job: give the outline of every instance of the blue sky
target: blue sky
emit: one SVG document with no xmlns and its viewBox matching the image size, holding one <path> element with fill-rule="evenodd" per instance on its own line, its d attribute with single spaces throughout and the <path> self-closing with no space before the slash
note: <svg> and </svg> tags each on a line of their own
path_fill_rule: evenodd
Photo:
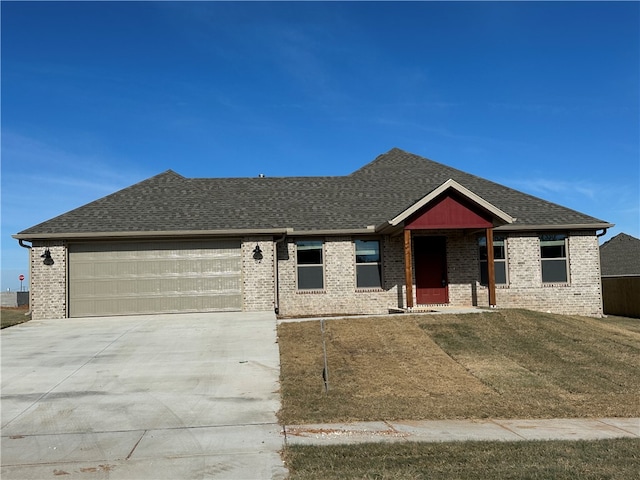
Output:
<svg viewBox="0 0 640 480">
<path fill-rule="evenodd" d="M 170 168 L 187 177 L 213 177 L 347 175 L 395 146 L 617 224 L 602 240 L 623 232 L 640 238 L 639 183 L 640 2 L 613 2 L 303 2 L 2 2 L 2 69 L 1 210 L 2 290 L 19 288 L 18 274 L 28 274 L 27 252 L 10 235 Z"/>
</svg>

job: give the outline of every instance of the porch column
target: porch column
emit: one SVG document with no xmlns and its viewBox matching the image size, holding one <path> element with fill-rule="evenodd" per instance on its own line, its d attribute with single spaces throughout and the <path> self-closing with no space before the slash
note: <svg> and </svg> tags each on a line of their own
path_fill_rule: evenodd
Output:
<svg viewBox="0 0 640 480">
<path fill-rule="evenodd" d="M 487 264 L 488 281 L 489 299 L 489 305 L 494 308 L 496 304 L 496 292 L 495 271 L 494 258 L 493 235 L 493 228 L 487 228 L 486 231 Z"/>
<path fill-rule="evenodd" d="M 404 232 L 404 252 L 405 274 L 406 296 L 406 304 L 407 308 L 413 308 L 413 292 L 412 283 L 413 279 L 412 264 L 412 243 L 411 230 L 405 229 Z"/>
</svg>

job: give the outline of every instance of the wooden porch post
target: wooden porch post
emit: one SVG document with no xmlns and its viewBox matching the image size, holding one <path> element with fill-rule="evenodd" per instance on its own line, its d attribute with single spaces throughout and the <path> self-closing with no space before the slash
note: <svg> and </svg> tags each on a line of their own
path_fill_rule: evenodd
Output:
<svg viewBox="0 0 640 480">
<path fill-rule="evenodd" d="M 406 304 L 407 308 L 413 308 L 413 291 L 412 284 L 413 280 L 412 259 L 412 245 L 411 230 L 405 229 L 404 232 L 404 252 L 405 274 L 406 296 Z"/>
<path fill-rule="evenodd" d="M 494 258 L 493 235 L 493 228 L 487 228 L 486 231 L 487 264 L 488 281 L 489 297 L 489 304 L 492 308 L 496 306 L 496 292 L 495 269 Z"/>
</svg>

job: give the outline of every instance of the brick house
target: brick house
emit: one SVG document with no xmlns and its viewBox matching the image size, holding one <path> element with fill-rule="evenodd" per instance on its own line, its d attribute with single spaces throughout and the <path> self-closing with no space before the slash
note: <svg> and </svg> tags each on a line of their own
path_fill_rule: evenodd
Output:
<svg viewBox="0 0 640 480">
<path fill-rule="evenodd" d="M 57 318 L 169 312 L 216 311 L 253 311 L 274 309 L 283 316 L 373 313 L 416 309 L 433 305 L 520 307 L 554 312 L 598 316 L 602 314 L 598 235 L 612 224 L 398 149 L 393 149 L 348 176 L 333 177 L 228 178 L 188 179 L 170 170 L 13 235 L 30 251 L 33 318 Z"/>
</svg>

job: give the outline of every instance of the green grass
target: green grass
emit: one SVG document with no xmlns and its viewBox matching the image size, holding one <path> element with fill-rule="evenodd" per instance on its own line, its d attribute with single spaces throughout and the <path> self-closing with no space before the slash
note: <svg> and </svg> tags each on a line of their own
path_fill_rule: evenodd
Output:
<svg viewBox="0 0 640 480">
<path fill-rule="evenodd" d="M 28 309 L 22 308 L 2 308 L 0 311 L 0 320 L 1 328 L 3 329 L 11 326 L 29 321 L 32 317 L 29 315 L 25 315 L 28 311 Z"/>
<path fill-rule="evenodd" d="M 463 479 L 525 479 L 584 480 L 595 479 L 625 480 L 636 478 L 640 469 L 640 439 L 614 439 L 597 441 L 493 442 L 420 443 L 385 443 L 331 446 L 288 446 L 282 454 L 290 471 L 290 480 L 379 479 L 393 480 L 402 479 L 456 480 Z"/>
</svg>

